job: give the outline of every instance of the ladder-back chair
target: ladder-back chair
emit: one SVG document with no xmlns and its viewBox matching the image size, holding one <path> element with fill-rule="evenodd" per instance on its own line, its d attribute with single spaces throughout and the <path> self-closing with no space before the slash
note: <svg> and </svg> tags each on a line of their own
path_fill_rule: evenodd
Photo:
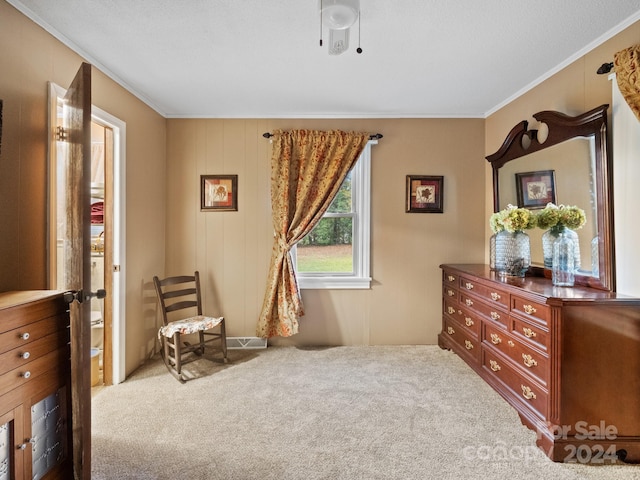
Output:
<svg viewBox="0 0 640 480">
<path fill-rule="evenodd" d="M 214 343 L 219 343 L 219 347 L 214 350 L 221 350 L 224 363 L 227 363 L 227 351 L 225 325 L 224 317 L 211 317 L 203 315 L 199 273 L 197 270 L 192 276 L 174 276 L 161 279 L 154 275 L 153 279 L 163 319 L 163 326 L 159 329 L 158 336 L 161 343 L 161 354 L 167 369 L 183 384 L 186 380 L 182 372 L 183 364 L 196 360 L 205 353 L 205 348 Z M 182 335 L 198 334 L 198 342 L 193 344 L 183 341 Z"/>
</svg>

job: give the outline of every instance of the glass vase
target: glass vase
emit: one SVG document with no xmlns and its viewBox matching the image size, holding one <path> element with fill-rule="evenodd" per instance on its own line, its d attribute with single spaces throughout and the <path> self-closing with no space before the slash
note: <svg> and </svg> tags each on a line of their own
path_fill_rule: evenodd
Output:
<svg viewBox="0 0 640 480">
<path fill-rule="evenodd" d="M 581 259 L 578 234 L 574 231 L 562 225 L 551 227 L 551 228 L 542 234 L 542 239 L 543 255 L 545 268 L 552 269 L 553 244 L 558 237 L 559 233 L 563 231 L 575 242 L 574 254 L 575 270 L 581 269 Z"/>
<path fill-rule="evenodd" d="M 495 242 L 495 269 L 501 276 L 509 276 L 524 277 L 531 263 L 530 244 L 529 236 L 523 231 L 510 232 L 502 231 L 496 234 Z"/>
<path fill-rule="evenodd" d="M 494 233 L 490 238 L 490 243 L 489 241 L 490 247 L 490 270 L 495 270 L 496 268 L 496 234 Z"/>
<path fill-rule="evenodd" d="M 553 243 L 552 266 L 552 283 L 556 286 L 573 286 L 575 281 L 575 273 L 576 269 L 575 256 L 575 251 L 577 244 L 574 238 L 570 236 L 567 232 L 563 230 L 558 235 Z"/>
</svg>

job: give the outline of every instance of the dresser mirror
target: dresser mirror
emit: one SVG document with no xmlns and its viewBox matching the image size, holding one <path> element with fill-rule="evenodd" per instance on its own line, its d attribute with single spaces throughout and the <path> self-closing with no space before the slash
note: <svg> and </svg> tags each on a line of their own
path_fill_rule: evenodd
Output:
<svg viewBox="0 0 640 480">
<path fill-rule="evenodd" d="M 557 111 L 543 111 L 532 116 L 538 123 L 536 129 L 528 129 L 528 121 L 523 121 L 514 126 L 497 152 L 487 157 L 493 168 L 493 187 L 494 211 L 498 211 L 510 204 L 532 209 L 543 208 L 551 196 L 556 204 L 575 205 L 585 210 L 587 221 L 583 228 L 577 230 L 580 242 L 581 265 L 576 275 L 576 283 L 606 290 L 614 290 L 613 237 L 611 206 L 611 181 L 607 147 L 607 105 L 603 105 L 573 118 Z M 533 205 L 522 201 L 522 195 L 522 184 L 527 178 L 542 179 L 552 187 L 543 201 Z M 542 248 L 542 230 L 537 228 L 528 231 L 531 241 L 531 274 L 550 276 L 550 272 L 544 268 Z"/>
</svg>

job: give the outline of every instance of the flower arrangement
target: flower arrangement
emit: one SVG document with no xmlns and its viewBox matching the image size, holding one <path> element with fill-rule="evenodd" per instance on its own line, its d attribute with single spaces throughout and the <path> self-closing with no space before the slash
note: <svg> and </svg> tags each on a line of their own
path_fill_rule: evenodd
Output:
<svg viewBox="0 0 640 480">
<path fill-rule="evenodd" d="M 578 229 L 585 225 L 586 221 L 585 211 L 575 206 L 556 205 L 552 203 L 548 203 L 544 209 L 540 210 L 536 216 L 537 227 L 544 229 L 558 229 L 565 227 L 573 230 Z"/>
<path fill-rule="evenodd" d="M 537 218 L 530 210 L 524 208 L 520 208 L 510 204 L 504 209 L 491 215 L 489 222 L 491 228 L 494 233 L 498 233 L 502 231 L 512 232 L 521 231 L 527 229 L 531 229 L 537 226 L 536 222 Z"/>
</svg>

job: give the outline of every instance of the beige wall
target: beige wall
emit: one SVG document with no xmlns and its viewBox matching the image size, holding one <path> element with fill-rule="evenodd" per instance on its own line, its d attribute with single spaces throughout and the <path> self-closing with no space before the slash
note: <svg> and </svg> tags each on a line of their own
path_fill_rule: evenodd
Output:
<svg viewBox="0 0 640 480">
<path fill-rule="evenodd" d="M 373 282 L 371 290 L 304 290 L 302 294 L 307 313 L 300 323 L 300 333 L 289 339 L 272 339 L 274 344 L 318 345 L 337 344 L 435 344 L 441 327 L 441 277 L 438 265 L 443 262 L 482 262 L 484 254 L 484 193 L 481 180 L 484 173 L 484 121 L 480 119 L 294 120 L 190 120 L 168 119 L 167 138 L 167 274 L 200 269 L 209 290 L 204 301 L 208 308 L 227 319 L 229 336 L 253 336 L 263 299 L 273 238 L 270 210 L 269 183 L 270 144 L 261 134 L 279 128 L 300 128 L 358 130 L 383 133 L 384 137 L 372 149 L 372 216 L 371 267 Z M 444 175 L 444 214 L 405 214 L 405 179 L 407 174 Z M 200 174 L 239 174 L 239 212 L 199 212 L 199 178 Z"/>
<path fill-rule="evenodd" d="M 71 82 L 83 59 L 63 45 L 4 1 L 0 1 L 0 97 L 4 102 L 2 151 L 0 155 L 0 291 L 47 288 L 46 226 L 47 204 L 47 82 L 51 81 L 63 87 Z M 144 287 L 164 265 L 165 146 L 166 120 L 93 67 L 92 74 L 92 92 L 93 104 L 125 122 L 127 130 L 126 165 L 126 321 L 126 369 L 129 373 L 140 364 L 149 351 L 149 345 L 143 341 L 154 324 L 155 305 L 150 309 L 146 299 Z"/>
</svg>

